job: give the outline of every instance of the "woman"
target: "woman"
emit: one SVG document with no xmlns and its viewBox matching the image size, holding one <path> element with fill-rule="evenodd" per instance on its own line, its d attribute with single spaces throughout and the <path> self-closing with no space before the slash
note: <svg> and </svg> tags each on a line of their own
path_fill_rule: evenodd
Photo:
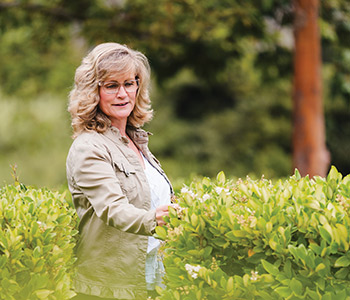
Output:
<svg viewBox="0 0 350 300">
<path fill-rule="evenodd" d="M 71 114 L 74 140 L 67 158 L 67 177 L 69 187 L 80 222 L 79 226 L 80 238 L 77 247 L 77 275 L 74 281 L 75 290 L 78 294 L 75 299 L 147 299 L 147 289 L 150 293 L 161 280 L 162 265 L 157 256 L 159 241 L 151 237 L 157 225 L 161 226 L 165 224 L 163 217 L 168 215 L 168 209 L 173 191 L 170 183 L 157 161 L 148 148 L 148 133 L 139 128 L 146 122 L 150 121 L 152 114 L 149 96 L 150 70 L 147 58 L 141 53 L 116 43 L 104 43 L 96 47 L 84 58 L 75 75 L 75 85 L 70 94 L 69 110 Z"/>
</svg>

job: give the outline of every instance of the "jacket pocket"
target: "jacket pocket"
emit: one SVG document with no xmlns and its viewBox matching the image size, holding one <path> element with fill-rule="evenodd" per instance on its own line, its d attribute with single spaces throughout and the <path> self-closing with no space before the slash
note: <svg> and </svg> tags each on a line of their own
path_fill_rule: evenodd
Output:
<svg viewBox="0 0 350 300">
<path fill-rule="evenodd" d="M 115 167 L 121 172 L 125 174 L 126 177 L 128 177 L 132 174 L 136 174 L 135 169 L 132 165 L 121 162 L 114 162 Z"/>
<path fill-rule="evenodd" d="M 127 197 L 130 203 L 132 203 L 137 196 L 136 179 L 136 173 L 135 168 L 130 164 L 125 162 L 121 162 L 119 161 L 117 162 L 113 162 L 116 174 L 121 186 L 121 188 Z"/>
</svg>

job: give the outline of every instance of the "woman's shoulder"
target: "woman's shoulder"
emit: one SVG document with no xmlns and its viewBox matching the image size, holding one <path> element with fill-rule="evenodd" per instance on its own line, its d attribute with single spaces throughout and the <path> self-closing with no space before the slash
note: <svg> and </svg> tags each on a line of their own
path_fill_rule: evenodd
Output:
<svg viewBox="0 0 350 300">
<path fill-rule="evenodd" d="M 83 161 L 88 158 L 98 158 L 108 160 L 110 156 L 110 146 L 107 140 L 102 136 L 104 135 L 97 132 L 91 131 L 87 131 L 78 135 L 74 140 L 69 149 L 67 157 L 67 162 L 70 165 L 76 165 L 78 162 Z"/>
<path fill-rule="evenodd" d="M 87 130 L 82 132 L 77 136 L 76 136 L 73 142 L 74 143 L 84 143 L 98 139 L 98 138 L 100 134 L 97 132 L 93 130 L 89 130 L 88 132 Z"/>
<path fill-rule="evenodd" d="M 103 134 L 99 133 L 95 131 L 84 131 L 77 136 L 72 143 L 71 147 L 70 148 L 70 152 L 74 151 L 78 149 L 81 151 L 81 150 L 85 149 L 85 151 L 89 149 L 91 150 L 95 150 L 99 149 L 102 150 L 107 148 L 107 142 Z"/>
<path fill-rule="evenodd" d="M 118 140 L 118 136 L 110 129 L 107 129 L 104 133 L 100 133 L 94 130 L 84 131 L 77 136 L 73 142 L 73 144 L 75 143 L 76 144 L 99 145 L 103 144 L 108 143 L 109 140 Z"/>
</svg>

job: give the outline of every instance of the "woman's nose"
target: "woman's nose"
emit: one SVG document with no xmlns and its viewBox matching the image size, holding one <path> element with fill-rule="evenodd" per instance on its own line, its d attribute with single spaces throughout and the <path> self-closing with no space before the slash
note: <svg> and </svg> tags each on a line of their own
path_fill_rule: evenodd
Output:
<svg viewBox="0 0 350 300">
<path fill-rule="evenodd" d="M 119 88 L 118 92 L 116 94 L 117 97 L 119 97 L 123 98 L 127 96 L 128 95 L 126 91 L 124 86 L 122 84 Z"/>
</svg>

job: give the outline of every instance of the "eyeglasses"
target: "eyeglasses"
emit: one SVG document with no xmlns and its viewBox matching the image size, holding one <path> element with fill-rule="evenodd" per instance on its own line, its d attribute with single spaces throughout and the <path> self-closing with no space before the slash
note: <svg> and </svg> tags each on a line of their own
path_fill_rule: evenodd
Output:
<svg viewBox="0 0 350 300">
<path fill-rule="evenodd" d="M 123 86 L 124 90 L 128 93 L 132 93 L 136 91 L 138 89 L 139 85 L 139 83 L 137 79 L 133 80 L 130 80 L 126 81 L 122 84 L 119 83 L 115 81 L 105 82 L 100 81 L 98 84 L 101 88 L 106 94 L 117 94 L 119 91 L 121 86 Z"/>
</svg>

